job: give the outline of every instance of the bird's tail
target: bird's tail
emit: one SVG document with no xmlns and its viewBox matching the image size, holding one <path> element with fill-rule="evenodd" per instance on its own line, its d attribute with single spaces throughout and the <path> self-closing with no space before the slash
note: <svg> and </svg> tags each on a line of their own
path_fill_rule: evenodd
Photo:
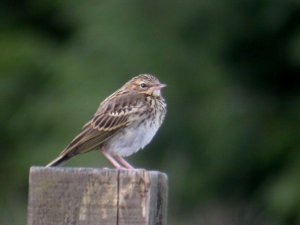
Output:
<svg viewBox="0 0 300 225">
<path fill-rule="evenodd" d="M 61 165 L 67 160 L 70 158 L 68 155 L 61 155 L 59 156 L 55 159 L 46 165 L 46 167 L 53 167 Z"/>
</svg>

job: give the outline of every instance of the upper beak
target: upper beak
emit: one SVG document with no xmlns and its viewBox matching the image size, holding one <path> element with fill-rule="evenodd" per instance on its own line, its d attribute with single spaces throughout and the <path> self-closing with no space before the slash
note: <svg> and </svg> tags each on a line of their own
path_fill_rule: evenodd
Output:
<svg viewBox="0 0 300 225">
<path fill-rule="evenodd" d="M 155 89 L 159 89 L 159 90 L 167 86 L 166 84 L 159 84 L 155 86 Z"/>
</svg>

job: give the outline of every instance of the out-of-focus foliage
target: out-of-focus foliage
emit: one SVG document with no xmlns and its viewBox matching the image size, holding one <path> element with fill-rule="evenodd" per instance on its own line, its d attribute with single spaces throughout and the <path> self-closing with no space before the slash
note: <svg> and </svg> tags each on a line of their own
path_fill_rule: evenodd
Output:
<svg viewBox="0 0 300 225">
<path fill-rule="evenodd" d="M 77 133 L 85 122 L 92 116 L 100 101 L 134 75 L 145 72 L 154 73 L 164 82 L 168 84 L 164 94 L 168 102 L 168 114 L 165 122 L 152 144 L 128 160 L 137 166 L 162 170 L 168 173 L 170 181 L 170 199 L 169 224 L 223 224 L 227 225 L 254 224 L 291 225 L 300 223 L 300 75 L 300 6 L 298 1 L 263 0 L 241 1 L 228 0 L 172 1 L 52 1 L 23 0 L 17 1 L 3 0 L 0 4 L 0 122 L 1 126 L 0 201 L 0 224 L 24 224 L 26 220 L 27 190 L 28 173 L 30 165 L 44 165 L 55 157 L 60 151 Z M 109 164 L 95 151 L 71 160 L 67 166 L 106 166 Z"/>
</svg>

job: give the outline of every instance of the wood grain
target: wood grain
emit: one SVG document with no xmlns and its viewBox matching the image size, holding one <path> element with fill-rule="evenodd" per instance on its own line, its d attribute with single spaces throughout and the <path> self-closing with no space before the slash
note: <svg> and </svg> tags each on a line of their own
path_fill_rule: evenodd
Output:
<svg viewBox="0 0 300 225">
<path fill-rule="evenodd" d="M 154 171 L 148 171 L 140 169 L 130 170 L 99 169 L 93 168 L 36 167 L 30 168 L 29 189 L 28 212 L 28 225 L 57 225 L 62 224 L 83 225 L 117 225 L 166 225 L 167 211 L 167 193 L 168 191 L 166 174 Z"/>
</svg>

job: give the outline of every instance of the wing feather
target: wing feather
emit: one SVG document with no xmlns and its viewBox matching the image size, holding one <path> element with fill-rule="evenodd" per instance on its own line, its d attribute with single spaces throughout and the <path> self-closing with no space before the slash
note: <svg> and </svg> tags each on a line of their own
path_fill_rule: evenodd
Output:
<svg viewBox="0 0 300 225">
<path fill-rule="evenodd" d="M 126 101 L 128 98 L 128 96 L 120 95 L 115 98 L 113 105 L 111 101 L 107 102 L 102 102 L 92 120 L 84 125 L 81 131 L 61 153 L 60 156 L 65 155 L 72 156 L 81 153 L 87 152 L 94 149 L 102 144 L 114 135 L 118 130 L 123 128 L 127 126 L 133 119 L 128 120 L 131 116 L 139 110 L 140 110 L 140 106 L 136 104 L 139 100 L 135 99 L 135 105 L 128 105 Z"/>
</svg>

